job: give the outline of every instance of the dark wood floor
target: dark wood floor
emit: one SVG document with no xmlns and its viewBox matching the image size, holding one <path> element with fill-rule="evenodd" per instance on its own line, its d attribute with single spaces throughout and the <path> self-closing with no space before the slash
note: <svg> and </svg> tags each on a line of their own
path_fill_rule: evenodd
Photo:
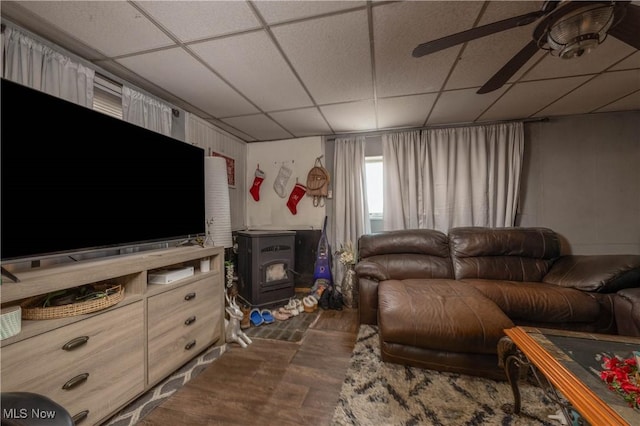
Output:
<svg viewBox="0 0 640 426">
<path fill-rule="evenodd" d="M 345 308 L 341 311 L 330 310 L 322 311 L 317 321 L 307 331 L 302 341 L 297 343 L 253 338 L 253 343 L 244 349 L 233 343 L 227 345 L 227 351 L 210 366 L 137 424 L 149 426 L 190 425 L 329 425 L 331 421 L 355 342 L 358 327 L 357 310 Z"/>
</svg>

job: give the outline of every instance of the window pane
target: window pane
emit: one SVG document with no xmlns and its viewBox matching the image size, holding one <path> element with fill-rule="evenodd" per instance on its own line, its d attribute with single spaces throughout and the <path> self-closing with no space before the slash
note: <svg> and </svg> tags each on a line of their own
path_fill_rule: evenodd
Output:
<svg viewBox="0 0 640 426">
<path fill-rule="evenodd" d="M 370 217 L 382 217 L 383 211 L 383 165 L 381 156 L 377 156 L 375 157 L 366 157 L 365 161 L 366 171 L 366 180 L 368 206 Z"/>
<path fill-rule="evenodd" d="M 94 94 L 93 109 L 116 118 L 123 119 L 121 91 L 121 87 L 122 86 L 105 78 L 98 74 L 96 74 L 94 80 Z"/>
</svg>

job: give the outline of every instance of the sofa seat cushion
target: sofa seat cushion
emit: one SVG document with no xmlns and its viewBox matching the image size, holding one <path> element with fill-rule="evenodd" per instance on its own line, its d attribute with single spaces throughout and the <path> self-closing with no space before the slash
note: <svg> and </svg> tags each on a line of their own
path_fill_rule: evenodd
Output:
<svg viewBox="0 0 640 426">
<path fill-rule="evenodd" d="M 407 279 L 405 280 L 388 280 L 380 282 L 378 288 L 379 307 L 378 314 L 378 322 L 382 341 L 421 348 L 460 353 L 473 353 L 496 354 L 498 340 L 505 335 L 503 330 L 514 326 L 513 322 L 502 312 L 496 304 L 484 296 L 472 286 L 459 281 L 444 279 Z"/>
<path fill-rule="evenodd" d="M 578 290 L 540 282 L 501 281 L 473 279 L 466 279 L 462 281 L 477 289 L 484 295 L 497 304 L 507 316 L 515 321 L 522 320 L 530 322 L 557 323 L 584 322 L 591 322 L 596 321 L 601 313 L 601 308 L 596 298 L 589 294 Z"/>
</svg>

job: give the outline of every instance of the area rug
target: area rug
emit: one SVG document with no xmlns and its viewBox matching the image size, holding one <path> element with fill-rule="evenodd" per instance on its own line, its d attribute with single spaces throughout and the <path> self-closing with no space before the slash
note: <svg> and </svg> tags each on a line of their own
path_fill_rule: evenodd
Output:
<svg viewBox="0 0 640 426">
<path fill-rule="evenodd" d="M 250 327 L 244 330 L 245 334 L 251 338 L 258 338 L 276 340 L 281 340 L 291 342 L 298 342 L 302 340 L 307 329 L 316 322 L 320 313 L 319 309 L 312 313 L 303 312 L 298 315 L 283 321 L 275 320 L 273 323 L 256 326 L 251 325 Z"/>
<path fill-rule="evenodd" d="M 547 397 L 541 389 L 524 381 L 520 385 L 522 406 L 520 414 L 512 414 L 514 397 L 508 383 L 458 374 L 445 373 L 382 362 L 380 356 L 378 330 L 375 326 L 361 325 L 345 380 L 342 386 L 337 407 L 334 412 L 332 425 L 503 425 L 522 426 L 538 425 L 559 426 L 559 422 L 546 416 L 556 414 L 558 407 Z"/>
</svg>

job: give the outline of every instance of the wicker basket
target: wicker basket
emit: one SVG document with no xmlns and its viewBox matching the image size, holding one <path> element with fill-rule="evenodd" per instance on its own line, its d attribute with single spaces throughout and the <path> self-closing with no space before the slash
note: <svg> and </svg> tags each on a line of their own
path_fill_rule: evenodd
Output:
<svg viewBox="0 0 640 426">
<path fill-rule="evenodd" d="M 43 302 L 47 296 L 37 296 L 26 300 L 21 304 L 22 310 L 22 319 L 29 320 L 55 319 L 85 314 L 105 309 L 118 303 L 124 298 L 124 286 L 111 284 L 107 285 L 96 285 L 96 290 L 112 292 L 112 294 L 97 299 L 58 306 L 42 307 Z"/>
</svg>

